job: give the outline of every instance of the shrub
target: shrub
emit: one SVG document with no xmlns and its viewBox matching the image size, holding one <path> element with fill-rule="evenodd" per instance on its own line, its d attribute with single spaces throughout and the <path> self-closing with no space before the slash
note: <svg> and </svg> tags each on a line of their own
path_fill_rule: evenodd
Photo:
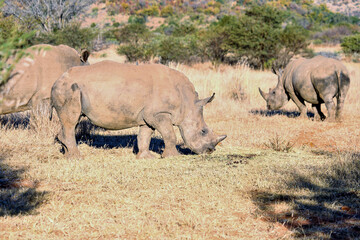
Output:
<svg viewBox="0 0 360 240">
<path fill-rule="evenodd" d="M 17 25 L 13 16 L 3 17 L 1 13 L 0 18 L 0 38 L 3 39 L 7 39 L 11 37 L 14 31 L 18 31 Z"/>
<path fill-rule="evenodd" d="M 205 55 L 207 59 L 209 59 L 215 67 L 216 66 L 218 65 L 222 62 L 224 62 L 226 54 L 229 52 L 229 48 L 226 45 L 226 40 L 228 39 L 228 35 L 226 29 L 223 27 L 219 25 L 213 25 L 215 26 L 210 26 L 207 30 L 200 35 L 200 41 L 202 44 L 203 55 Z"/>
<path fill-rule="evenodd" d="M 129 17 L 128 22 L 129 23 L 145 24 L 146 22 L 146 16 L 139 16 L 133 15 Z"/>
<path fill-rule="evenodd" d="M 337 44 L 341 42 L 342 38 L 344 38 L 344 37 L 352 34 L 352 31 L 347 26 L 341 25 L 342 26 L 337 26 L 326 30 L 321 32 L 315 33 L 313 36 L 314 39 L 322 43 L 326 43 Z"/>
<path fill-rule="evenodd" d="M 351 54 L 360 53 L 360 34 L 354 34 L 356 35 L 349 36 L 344 38 L 341 44 L 342 50 L 347 54 Z"/>
<path fill-rule="evenodd" d="M 81 28 L 80 23 L 74 23 L 59 30 L 53 32 L 47 33 L 41 33 L 32 43 L 46 43 L 55 45 L 64 44 L 77 49 L 83 48 L 87 48 L 91 49 L 93 41 L 98 34 L 97 30 L 93 28 Z"/>
<path fill-rule="evenodd" d="M 220 8 L 216 7 L 209 7 L 205 9 L 204 12 L 206 14 L 211 15 L 215 15 L 219 13 L 220 12 Z"/>
<path fill-rule="evenodd" d="M 154 5 L 152 6 L 151 6 L 145 9 L 141 10 L 140 9 L 137 13 L 138 15 L 149 16 L 158 16 L 160 12 L 158 6 Z"/>
<path fill-rule="evenodd" d="M 161 39 L 156 49 L 156 55 L 161 58 L 161 63 L 166 64 L 170 62 L 177 62 L 191 64 L 191 63 L 199 61 L 201 57 L 199 53 L 199 48 L 198 39 L 192 35 L 182 37 L 176 37 L 172 36 Z"/>
<path fill-rule="evenodd" d="M 121 45 L 117 48 L 117 53 L 121 55 L 125 55 L 127 59 L 127 61 L 131 62 L 140 61 L 149 61 L 152 56 L 154 55 L 154 51 L 151 45 L 152 44 L 143 44 L 145 43 L 140 44 L 136 44 L 130 43 L 131 44 Z"/>
<path fill-rule="evenodd" d="M 115 38 L 121 43 L 128 43 L 137 44 L 140 40 L 144 40 L 144 41 L 148 40 L 151 36 L 151 32 L 149 30 L 146 26 L 147 25 L 136 23 L 133 23 L 125 25 L 124 26 L 118 29 L 114 29 L 113 32 Z"/>
<path fill-rule="evenodd" d="M 174 10 L 172 6 L 169 5 L 165 7 L 161 10 L 160 15 L 162 17 L 169 17 L 174 15 Z"/>
<path fill-rule="evenodd" d="M 197 29 L 195 25 L 190 22 L 186 22 L 184 23 L 179 24 L 181 25 L 177 25 L 172 33 L 174 36 L 178 36 L 178 37 L 187 35 L 191 34 L 195 34 L 197 31 Z"/>
<path fill-rule="evenodd" d="M 258 20 L 258 19 L 247 16 L 243 16 L 239 18 L 231 17 L 226 25 L 226 31 L 229 37 L 226 41 L 227 48 L 239 58 L 246 58 L 250 65 L 256 68 L 263 68 L 266 62 L 271 59 L 276 57 L 277 53 L 281 50 L 281 44 L 279 40 L 281 31 L 280 27 L 273 27 L 274 23 L 264 22 Z"/>
</svg>

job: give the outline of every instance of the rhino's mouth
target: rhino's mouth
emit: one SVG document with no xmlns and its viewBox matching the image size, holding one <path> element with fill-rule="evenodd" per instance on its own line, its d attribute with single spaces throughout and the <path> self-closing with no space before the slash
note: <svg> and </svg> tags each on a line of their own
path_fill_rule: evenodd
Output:
<svg viewBox="0 0 360 240">
<path fill-rule="evenodd" d="M 213 153 L 216 149 L 214 148 L 207 148 L 204 152 L 204 153 L 209 154 Z"/>
</svg>

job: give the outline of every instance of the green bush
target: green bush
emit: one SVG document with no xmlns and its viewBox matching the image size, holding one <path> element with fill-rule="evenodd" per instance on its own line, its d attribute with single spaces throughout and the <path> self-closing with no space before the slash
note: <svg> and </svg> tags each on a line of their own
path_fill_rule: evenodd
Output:
<svg viewBox="0 0 360 240">
<path fill-rule="evenodd" d="M 224 16 L 218 22 L 211 25 L 203 36 L 202 42 L 204 47 L 204 50 L 209 59 L 214 63 L 244 59 L 252 66 L 256 68 L 268 68 L 274 63 L 282 65 L 287 63 L 287 59 L 305 49 L 307 45 L 308 32 L 302 27 L 298 25 L 289 24 L 283 30 L 282 23 L 286 20 L 287 14 L 277 9 L 265 5 L 261 6 L 254 5 L 245 11 L 245 15 L 239 17 L 233 16 Z M 231 56 L 232 59 L 228 59 L 227 56 Z M 280 63 L 277 59 L 281 59 Z"/>
<path fill-rule="evenodd" d="M 121 28 L 120 28 L 112 30 L 113 32 L 114 37 L 121 43 L 128 43 L 137 44 L 140 40 L 146 41 L 151 37 L 151 33 L 149 29 L 147 28 L 145 24 L 133 23 L 122 26 Z"/>
<path fill-rule="evenodd" d="M 270 21 L 264 22 L 256 18 L 247 16 L 243 16 L 238 18 L 234 17 L 229 17 L 223 21 L 220 20 L 220 25 L 224 24 L 227 32 L 228 36 L 224 45 L 231 52 L 235 54 L 239 58 L 245 58 L 250 65 L 256 68 L 263 68 L 266 62 L 271 59 L 276 57 L 277 53 L 281 50 L 281 44 L 279 40 L 281 31 L 281 27 L 274 27 L 275 23 Z"/>
<path fill-rule="evenodd" d="M 157 47 L 155 52 L 157 56 L 161 58 L 161 63 L 166 64 L 170 62 L 176 62 L 189 64 L 200 61 L 201 59 L 199 48 L 198 39 L 193 35 L 189 35 L 184 37 L 176 37 L 172 36 L 161 39 Z"/>
<path fill-rule="evenodd" d="M 49 33 L 41 33 L 33 42 L 34 44 L 41 43 L 46 43 L 56 45 L 63 44 L 67 45 L 76 49 L 87 48 L 91 49 L 93 41 L 98 34 L 97 30 L 93 28 L 81 28 L 80 23 L 73 23 L 59 30 Z"/>
<path fill-rule="evenodd" d="M 127 59 L 127 61 L 131 62 L 142 61 L 149 61 L 154 54 L 154 51 L 151 45 L 152 44 L 137 44 L 129 43 L 131 44 L 120 45 L 117 49 L 117 53 L 121 55 L 125 55 Z"/>
<path fill-rule="evenodd" d="M 14 32 L 14 31 L 18 31 L 18 28 L 15 20 L 13 16 L 5 17 L 2 16 L 2 13 L 0 16 L 0 38 L 3 39 L 7 39 L 11 37 Z"/>
<path fill-rule="evenodd" d="M 140 9 L 137 13 L 138 15 L 149 16 L 159 16 L 160 12 L 159 8 L 157 7 L 159 6 L 154 5 L 152 6 L 151 6 L 145 9 L 141 10 Z"/>
<path fill-rule="evenodd" d="M 360 34 L 354 34 L 356 35 L 349 36 L 344 38 L 341 44 L 342 49 L 344 53 L 349 54 L 356 54 L 360 53 Z"/>
<path fill-rule="evenodd" d="M 191 34 L 195 34 L 197 31 L 197 29 L 195 25 L 190 22 L 184 22 L 179 25 L 175 26 L 173 33 L 172 33 L 173 35 L 178 37 L 187 35 Z"/>
<path fill-rule="evenodd" d="M 146 22 L 146 16 L 141 16 L 131 15 L 128 20 L 128 23 L 133 24 L 145 24 Z"/>
<path fill-rule="evenodd" d="M 172 6 L 169 5 L 165 7 L 161 10 L 160 15 L 162 17 L 169 17 L 174 15 L 174 10 Z"/>
<path fill-rule="evenodd" d="M 214 25 L 212 26 L 211 26 L 206 30 L 200 33 L 200 38 L 201 48 L 203 52 L 202 55 L 203 55 L 209 60 L 213 63 L 212 64 L 216 66 L 225 61 L 225 57 L 229 51 L 229 49 L 226 45 L 226 42 L 228 38 L 228 34 L 225 28 L 219 25 Z"/>
</svg>

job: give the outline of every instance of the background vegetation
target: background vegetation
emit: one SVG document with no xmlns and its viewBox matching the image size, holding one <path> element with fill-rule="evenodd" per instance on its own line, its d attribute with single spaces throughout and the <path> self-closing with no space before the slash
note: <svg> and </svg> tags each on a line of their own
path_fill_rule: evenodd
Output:
<svg viewBox="0 0 360 240">
<path fill-rule="evenodd" d="M 360 19 L 356 16 L 350 16 L 330 11 L 325 4 L 315 5 L 312 0 L 252 1 L 231 1 L 227 0 L 207 1 L 137 1 L 115 0 L 97 1 L 103 3 L 107 14 L 111 17 L 120 14 L 128 14 L 128 23 L 113 21 L 112 24 L 98 25 L 94 23 L 88 27 L 84 27 L 79 23 L 80 16 L 89 18 L 98 16 L 100 9 L 96 5 L 84 15 L 85 9 L 95 1 L 83 1 L 81 6 L 73 7 L 76 1 L 66 1 L 61 5 L 52 6 L 51 11 L 47 11 L 49 6 L 40 2 L 33 3 L 34 7 L 28 8 L 19 6 L 20 1 L 7 1 L 3 11 L 4 16 L 1 34 L 6 35 L 11 22 L 15 21 L 21 31 L 26 32 L 36 30 L 36 36 L 29 41 L 29 45 L 39 43 L 66 44 L 76 48 L 87 48 L 99 50 L 111 44 L 118 44 L 117 53 L 125 55 L 130 62 L 155 60 L 165 64 L 172 62 L 190 64 L 209 61 L 215 65 L 224 64 L 235 64 L 243 61 L 255 68 L 284 67 L 293 55 L 312 56 L 307 48 L 311 44 L 337 44 L 342 43 L 344 53 L 353 55 L 358 53 L 359 43 L 356 37 L 360 30 Z M 166 20 L 161 24 L 153 28 L 147 24 L 150 17 L 160 17 Z"/>
</svg>

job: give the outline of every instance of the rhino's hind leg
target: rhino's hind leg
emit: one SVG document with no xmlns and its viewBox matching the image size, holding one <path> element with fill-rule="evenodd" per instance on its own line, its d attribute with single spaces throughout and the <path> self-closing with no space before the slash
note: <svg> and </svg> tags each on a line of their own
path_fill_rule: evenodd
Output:
<svg viewBox="0 0 360 240">
<path fill-rule="evenodd" d="M 337 100 L 336 113 L 335 118 L 337 121 L 341 121 L 343 109 L 345 97 L 341 96 L 342 97 L 338 97 Z"/>
<path fill-rule="evenodd" d="M 321 105 L 319 104 L 312 104 L 312 106 L 314 113 L 314 119 L 317 121 L 321 120 L 321 121 L 325 120 L 326 117 L 321 110 Z"/>
<path fill-rule="evenodd" d="M 346 89 L 345 90 L 345 86 L 341 94 L 337 96 L 337 100 L 336 113 L 335 117 L 337 121 L 341 121 L 343 109 L 345 99 L 347 91 L 348 91 L 348 85 Z"/>
<path fill-rule="evenodd" d="M 139 133 L 137 137 L 137 140 L 139 151 L 136 157 L 139 158 L 154 158 L 154 155 L 150 153 L 149 147 L 151 139 L 151 137 L 154 131 L 152 128 L 146 125 L 141 125 L 140 128 Z"/>
<path fill-rule="evenodd" d="M 166 157 L 179 155 L 179 153 L 176 148 L 176 136 L 171 119 L 170 120 L 170 115 L 165 113 L 161 113 L 163 114 L 159 114 L 155 117 L 155 121 L 150 124 L 155 128 L 155 129 L 159 131 L 163 138 L 165 144 L 165 148 L 163 154 L 162 152 L 162 157 Z"/>
<path fill-rule="evenodd" d="M 324 99 L 325 105 L 327 109 L 328 113 L 328 115 L 327 119 L 330 121 L 335 121 L 335 105 L 332 97 L 328 97 Z"/>
<path fill-rule="evenodd" d="M 76 158 L 80 156 L 79 150 L 76 145 L 75 132 L 75 128 L 78 122 L 81 115 L 80 89 L 73 89 L 69 90 L 73 92 L 71 93 L 67 92 L 66 95 L 67 99 L 65 101 L 62 106 L 54 106 L 58 114 L 59 119 L 61 123 L 62 127 L 57 137 L 59 141 L 63 144 L 66 158 Z"/>
</svg>

